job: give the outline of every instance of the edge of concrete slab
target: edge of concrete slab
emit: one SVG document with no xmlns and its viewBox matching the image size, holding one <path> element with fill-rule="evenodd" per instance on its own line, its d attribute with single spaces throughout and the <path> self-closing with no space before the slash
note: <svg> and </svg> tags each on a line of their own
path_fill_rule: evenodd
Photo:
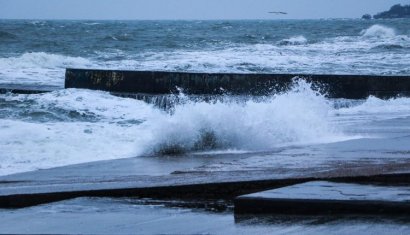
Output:
<svg viewBox="0 0 410 235">
<path fill-rule="evenodd" d="M 113 188 L 95 189 L 91 186 L 85 187 L 81 190 L 65 191 L 52 190 L 45 192 L 35 193 L 25 192 L 23 186 L 20 192 L 14 194 L 0 195 L 0 208 L 19 208 L 80 197 L 134 197 L 143 198 L 166 199 L 232 199 L 239 195 L 246 194 L 279 187 L 287 186 L 308 181 L 312 179 L 278 179 L 274 180 L 264 180 L 246 181 L 232 182 L 210 183 L 187 184 L 179 185 L 169 185 L 153 187 L 122 187 L 120 182 L 119 187 Z"/>
<path fill-rule="evenodd" d="M 173 176 L 165 176 L 157 180 L 162 182 L 159 184 L 134 184 L 132 179 L 122 182 L 111 182 L 107 184 L 99 182 L 84 182 L 76 185 L 70 183 L 53 185 L 53 182 L 40 185 L 20 184 L 7 183 L 2 194 L 0 194 L 0 208 L 20 208 L 80 197 L 131 197 L 161 199 L 225 199 L 232 200 L 238 196 L 281 187 L 318 180 L 337 181 L 343 181 L 359 183 L 363 182 L 384 183 L 400 183 L 399 179 L 410 179 L 410 173 L 402 173 L 400 174 L 384 174 L 368 176 L 350 177 L 339 177 L 333 178 L 329 177 L 319 178 L 291 178 L 233 181 L 219 182 L 218 180 L 204 181 L 203 177 L 198 177 L 197 181 L 194 175 L 189 175 L 192 179 L 186 182 L 170 179 Z M 13 188 L 8 194 L 6 188 L 10 186 Z"/>
<path fill-rule="evenodd" d="M 234 199 L 234 210 L 236 214 L 260 214 L 305 215 L 329 215 L 352 214 L 385 215 L 406 215 L 410 213 L 410 202 L 408 199 L 410 195 L 409 187 L 389 187 L 377 185 L 363 185 L 352 183 L 339 183 L 324 181 L 313 181 L 278 189 L 274 189 L 257 193 L 240 196 Z M 389 190 L 387 194 L 385 192 Z"/>
</svg>

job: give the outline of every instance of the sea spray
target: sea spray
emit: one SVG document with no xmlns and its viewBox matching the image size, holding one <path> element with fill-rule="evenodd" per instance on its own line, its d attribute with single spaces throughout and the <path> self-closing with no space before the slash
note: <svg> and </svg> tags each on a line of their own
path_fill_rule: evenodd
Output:
<svg viewBox="0 0 410 235">
<path fill-rule="evenodd" d="M 187 102 L 175 106 L 172 114 L 158 116 L 149 120 L 141 125 L 151 130 L 153 142 L 150 147 L 151 152 L 166 154 L 215 149 L 235 149 L 259 151 L 272 149 L 277 147 L 289 145 L 338 141 L 346 138 L 341 131 L 329 123 L 329 111 L 333 108 L 330 102 L 323 96 L 312 90 L 309 84 L 300 79 L 289 92 L 268 97 L 261 101 L 249 100 L 242 102 L 235 102 L 230 99 L 213 102 Z"/>
<path fill-rule="evenodd" d="M 361 31 L 361 35 L 364 37 L 371 38 L 369 37 L 384 38 L 391 38 L 396 36 L 396 33 L 394 29 L 386 26 L 376 24 L 365 30 L 363 30 Z"/>
<path fill-rule="evenodd" d="M 175 104 L 171 112 L 157 108 L 153 105 L 133 99 L 116 97 L 106 92 L 71 89 L 42 94 L 28 95 L 14 95 L 10 94 L 0 95 L 0 105 L 2 113 L 0 128 L 0 155 L 1 163 L 0 174 L 5 174 L 93 161 L 124 158 L 146 155 L 185 153 L 203 151 L 222 151 L 226 150 L 261 151 L 273 149 L 277 147 L 313 143 L 324 143 L 338 141 L 350 138 L 332 123 L 329 114 L 333 107 L 327 99 L 310 88 L 310 84 L 299 80 L 289 92 L 256 99 L 242 99 L 224 98 L 211 101 L 191 101 L 188 97 L 179 99 L 185 101 Z"/>
<path fill-rule="evenodd" d="M 309 86 L 299 85 L 300 89 L 259 99 L 244 99 L 230 96 L 208 102 L 192 99 L 174 104 L 172 110 L 160 109 L 151 104 L 133 99 L 115 97 L 105 92 L 72 89 L 37 95 L 0 95 L 0 175 L 94 161 L 151 155 L 183 152 L 187 154 L 193 154 L 204 151 L 210 153 L 262 151 L 280 146 L 295 146 L 312 142 L 324 143 L 357 137 L 345 133 L 362 133 L 358 126 L 365 126 L 374 121 L 409 117 L 408 98 L 383 101 L 372 97 L 365 101 L 328 100 L 310 90 Z M 377 21 L 382 27 L 370 26 L 369 21 L 355 20 L 337 20 L 234 21 L 129 21 L 117 22 L 4 20 L 0 35 L 0 84 L 16 84 L 64 86 L 65 67 L 108 69 L 247 73 L 381 74 L 410 75 L 410 25 L 406 19 Z M 124 35 L 131 40 L 102 40 L 106 37 Z M 278 45 L 283 38 L 301 45 Z M 308 42 L 293 37 L 302 34 Z M 164 103 L 155 98 L 147 102 Z"/>
<path fill-rule="evenodd" d="M 65 68 L 70 67 L 86 67 L 91 66 L 92 62 L 86 58 L 67 56 L 42 52 L 34 52 L 30 53 L 25 53 L 21 55 L 3 58 L 0 58 L 0 83 L 28 84 L 45 85 L 50 85 L 63 86 L 64 82 L 64 78 Z"/>
<path fill-rule="evenodd" d="M 163 110 L 139 100 L 113 96 L 106 92 L 75 89 L 62 90 L 44 94 L 23 95 L 1 94 L 0 100 L 0 175 L 94 161 L 163 154 L 192 153 L 204 152 L 221 154 L 225 152 L 255 152 L 272 150 L 279 147 L 326 143 L 358 138 L 358 133 L 350 134 L 354 128 L 375 120 L 410 117 L 409 98 L 382 100 L 372 97 L 366 100 L 357 101 L 343 100 L 329 100 L 312 89 L 309 84 L 301 80 L 296 82 L 291 91 L 257 99 L 225 97 L 207 101 L 192 100 L 188 97 L 182 98 L 175 104 L 172 111 Z"/>
<path fill-rule="evenodd" d="M 410 116 L 410 99 L 402 97 L 394 98 L 386 100 L 380 99 L 371 95 L 369 98 L 364 101 L 358 102 L 354 105 L 349 106 L 340 108 L 333 111 L 336 115 L 360 115 L 367 116 L 372 119 L 375 120 L 389 119 L 393 118 L 408 117 Z"/>
<path fill-rule="evenodd" d="M 281 45 L 303 45 L 307 44 L 308 40 L 303 36 L 297 36 L 293 37 L 286 39 L 281 40 L 278 44 Z"/>
</svg>

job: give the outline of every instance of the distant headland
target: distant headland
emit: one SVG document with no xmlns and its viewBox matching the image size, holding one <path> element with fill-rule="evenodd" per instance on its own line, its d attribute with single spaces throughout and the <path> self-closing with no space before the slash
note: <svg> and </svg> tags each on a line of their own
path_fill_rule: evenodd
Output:
<svg viewBox="0 0 410 235">
<path fill-rule="evenodd" d="M 379 13 L 374 15 L 373 18 L 370 14 L 366 14 L 361 17 L 364 19 L 373 19 L 371 18 L 378 19 L 384 19 L 403 18 L 410 18 L 410 5 L 406 5 L 396 4 L 390 8 L 390 10 L 382 12 Z"/>
</svg>

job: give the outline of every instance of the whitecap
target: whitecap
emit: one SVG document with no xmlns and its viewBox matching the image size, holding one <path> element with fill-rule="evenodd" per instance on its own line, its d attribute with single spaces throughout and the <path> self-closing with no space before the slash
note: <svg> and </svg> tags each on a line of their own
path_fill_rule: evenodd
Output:
<svg viewBox="0 0 410 235">
<path fill-rule="evenodd" d="M 32 52 L 30 53 L 25 53 L 19 56 L 12 57 L 0 58 L 0 83 L 29 84 L 62 86 L 64 83 L 64 79 L 65 69 L 68 67 L 88 67 L 92 66 L 92 62 L 88 59 L 80 57 L 75 57 L 43 52 Z"/>
<path fill-rule="evenodd" d="M 293 37 L 286 39 L 281 40 L 278 44 L 281 45 L 303 45 L 307 44 L 308 40 L 303 36 L 297 36 Z"/>
<path fill-rule="evenodd" d="M 343 132 L 329 122 L 330 118 L 329 113 L 333 108 L 326 98 L 312 90 L 309 84 L 303 81 L 299 81 L 292 90 L 286 93 L 269 97 L 262 101 L 249 100 L 244 102 L 218 101 L 213 103 L 205 102 L 188 102 L 176 106 L 172 115 L 161 115 L 149 118 L 142 126 L 151 130 L 149 137 L 152 141 L 147 145 L 147 152 L 167 154 L 173 154 L 190 151 L 213 149 L 228 149 L 260 151 L 290 145 L 335 142 L 351 138 L 344 135 Z"/>
<path fill-rule="evenodd" d="M 371 38 L 375 37 L 376 38 L 391 38 L 396 36 L 396 33 L 394 29 L 386 26 L 375 24 L 377 25 L 374 25 L 365 30 L 362 30 L 360 34 L 364 37 Z"/>
</svg>

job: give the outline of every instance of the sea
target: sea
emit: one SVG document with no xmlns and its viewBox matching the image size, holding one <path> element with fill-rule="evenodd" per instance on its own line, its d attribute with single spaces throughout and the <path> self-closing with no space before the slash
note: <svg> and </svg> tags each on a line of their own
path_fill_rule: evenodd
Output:
<svg viewBox="0 0 410 235">
<path fill-rule="evenodd" d="M 274 152 L 282 148 L 295 149 L 306 146 L 341 143 L 351 140 L 394 138 L 410 136 L 410 98 L 400 97 L 384 100 L 372 96 L 363 100 L 330 99 L 314 90 L 309 83 L 297 80 L 289 91 L 264 97 L 234 97 L 227 95 L 206 101 L 192 99 L 182 91 L 174 95 L 180 100 L 167 110 L 153 103 L 114 96 L 107 92 L 81 89 L 64 89 L 65 68 L 85 68 L 188 72 L 343 74 L 410 75 L 410 19 L 382 20 L 339 19 L 280 20 L 150 21 L 82 21 L 60 20 L 0 20 L 0 87 L 15 86 L 53 87 L 54 91 L 41 94 L 0 94 L 0 175 L 4 175 L 96 161 L 144 157 L 157 157 L 182 154 L 218 156 L 227 154 L 240 156 L 245 153 Z"/>
</svg>

